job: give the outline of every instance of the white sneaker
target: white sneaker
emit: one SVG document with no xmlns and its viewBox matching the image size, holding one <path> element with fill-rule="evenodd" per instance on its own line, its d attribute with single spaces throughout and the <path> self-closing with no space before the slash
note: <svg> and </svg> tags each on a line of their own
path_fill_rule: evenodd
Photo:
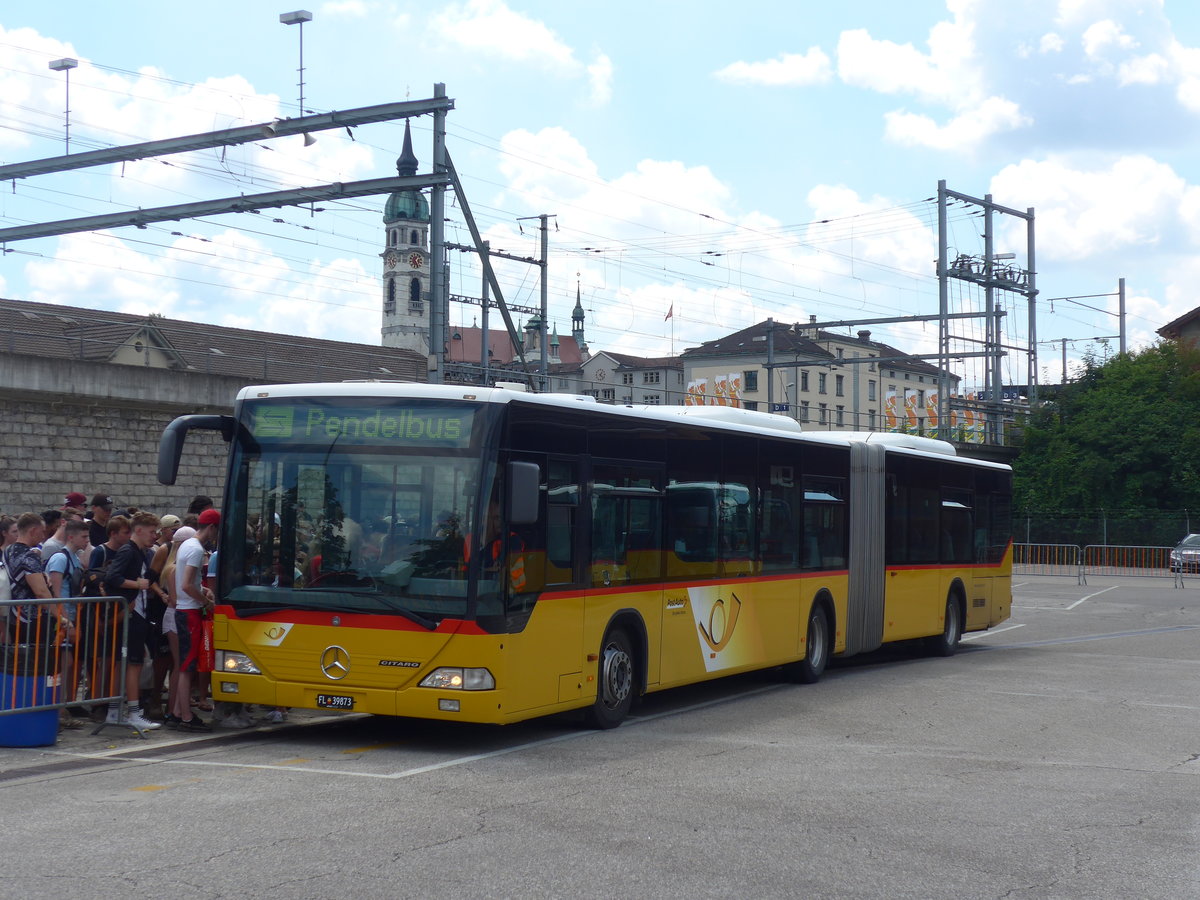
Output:
<svg viewBox="0 0 1200 900">
<path fill-rule="evenodd" d="M 151 731 L 161 727 L 161 723 L 154 722 L 143 717 L 139 711 L 132 711 L 121 722 L 121 724 L 136 728 L 140 731 Z"/>
<path fill-rule="evenodd" d="M 284 711 L 277 709 L 272 709 L 264 716 L 264 722 L 271 724 L 280 724 L 287 721 L 287 715 Z"/>
</svg>

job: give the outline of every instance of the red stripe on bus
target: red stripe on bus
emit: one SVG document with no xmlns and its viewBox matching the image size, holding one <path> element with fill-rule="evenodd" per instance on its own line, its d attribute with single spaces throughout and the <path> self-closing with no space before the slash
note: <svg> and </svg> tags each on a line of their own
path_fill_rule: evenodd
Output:
<svg viewBox="0 0 1200 900">
<path fill-rule="evenodd" d="M 707 580 L 659 582 L 643 584 L 628 584 L 603 587 L 576 589 L 565 591 L 548 591 L 541 594 L 539 601 L 580 598 L 590 596 L 602 596 L 614 594 L 633 594 L 661 590 L 687 589 L 695 587 L 706 587 L 726 585 L 743 585 L 803 579 L 843 577 L 848 576 L 848 570 L 842 570 L 825 570 L 814 572 L 752 577 L 734 577 Z"/>
</svg>

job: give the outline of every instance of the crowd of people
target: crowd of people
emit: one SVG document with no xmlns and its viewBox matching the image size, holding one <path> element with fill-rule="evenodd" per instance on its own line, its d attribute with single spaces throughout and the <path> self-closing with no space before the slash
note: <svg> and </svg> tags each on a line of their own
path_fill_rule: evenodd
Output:
<svg viewBox="0 0 1200 900">
<path fill-rule="evenodd" d="M 5 630 L 8 640 L 61 649 L 61 680 L 67 699 L 77 699 L 81 680 L 103 680 L 106 666 L 84 666 L 86 645 L 98 645 L 95 635 L 104 628 L 117 635 L 110 607 L 69 600 L 90 596 L 120 596 L 127 600 L 125 705 L 115 700 L 89 713 L 98 720 L 148 731 L 163 727 L 192 732 L 210 732 L 213 725 L 198 714 L 208 711 L 224 726 L 242 728 L 254 724 L 241 704 L 222 704 L 214 710 L 200 663 L 202 621 L 215 604 L 207 581 L 219 534 L 220 514 L 209 496 L 195 496 L 184 515 L 159 515 L 134 507 L 116 509 L 110 495 L 72 492 L 55 508 L 0 518 L 0 591 L 6 590 L 15 602 L 8 610 Z M 86 710 L 76 706 L 61 710 L 60 725 L 65 728 L 80 728 Z M 85 696 L 115 696 L 119 685 L 89 684 Z M 286 709 L 269 710 L 267 721 L 283 721 Z M 63 603 L 19 603 L 36 599 Z"/>
</svg>

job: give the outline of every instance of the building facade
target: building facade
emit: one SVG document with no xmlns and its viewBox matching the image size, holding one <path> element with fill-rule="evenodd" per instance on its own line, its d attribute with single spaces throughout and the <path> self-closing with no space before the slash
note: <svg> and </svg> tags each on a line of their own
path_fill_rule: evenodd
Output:
<svg viewBox="0 0 1200 900">
<path fill-rule="evenodd" d="M 850 335 L 820 330 L 812 324 L 785 325 L 768 320 L 687 350 L 681 355 L 689 403 L 728 405 L 791 416 L 809 430 L 904 431 L 919 434 L 933 433 L 936 428 L 939 369 L 892 346 L 873 340 L 869 330 Z M 957 392 L 959 379 L 948 373 L 951 392 Z"/>
</svg>

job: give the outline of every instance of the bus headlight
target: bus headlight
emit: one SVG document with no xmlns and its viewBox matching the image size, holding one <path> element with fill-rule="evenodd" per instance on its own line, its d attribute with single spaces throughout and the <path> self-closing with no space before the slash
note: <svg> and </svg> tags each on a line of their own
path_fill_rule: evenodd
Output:
<svg viewBox="0 0 1200 900">
<path fill-rule="evenodd" d="M 245 654 L 231 651 L 216 651 L 216 668 L 218 672 L 244 674 L 261 674 L 261 671 L 249 656 Z"/>
<path fill-rule="evenodd" d="M 429 674 L 418 685 L 422 687 L 474 691 L 495 689 L 495 681 L 493 675 L 485 668 L 474 668 L 440 667 Z"/>
</svg>

